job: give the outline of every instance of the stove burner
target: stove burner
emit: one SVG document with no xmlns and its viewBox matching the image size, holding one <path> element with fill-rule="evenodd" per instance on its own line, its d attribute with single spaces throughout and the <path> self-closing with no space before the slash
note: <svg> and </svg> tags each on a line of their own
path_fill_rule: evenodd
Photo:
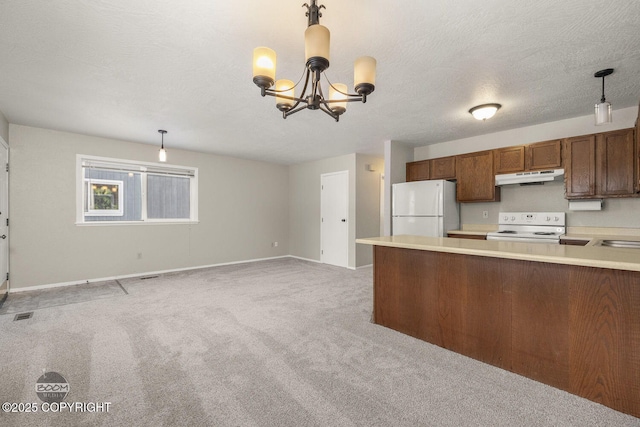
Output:
<svg viewBox="0 0 640 427">
<path fill-rule="evenodd" d="M 535 232 L 532 234 L 539 235 L 555 235 L 555 233 L 553 232 Z"/>
<path fill-rule="evenodd" d="M 516 231 L 510 230 L 501 230 L 503 231 L 498 231 L 498 233 L 503 234 L 516 234 Z"/>
</svg>

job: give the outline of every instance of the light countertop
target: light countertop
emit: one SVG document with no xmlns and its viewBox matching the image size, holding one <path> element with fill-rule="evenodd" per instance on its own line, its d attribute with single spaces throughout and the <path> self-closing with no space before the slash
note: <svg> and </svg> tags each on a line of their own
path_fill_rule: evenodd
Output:
<svg viewBox="0 0 640 427">
<path fill-rule="evenodd" d="M 357 239 L 357 243 L 363 244 L 461 254 L 562 264 L 623 270 L 640 271 L 640 249 L 634 249 L 603 247 L 594 245 L 582 246 L 544 244 L 489 240 L 476 240 L 460 238 L 445 238 L 401 235 L 399 236 L 376 237 Z M 635 238 L 625 238 L 625 240 L 640 240 L 640 235 Z"/>
</svg>

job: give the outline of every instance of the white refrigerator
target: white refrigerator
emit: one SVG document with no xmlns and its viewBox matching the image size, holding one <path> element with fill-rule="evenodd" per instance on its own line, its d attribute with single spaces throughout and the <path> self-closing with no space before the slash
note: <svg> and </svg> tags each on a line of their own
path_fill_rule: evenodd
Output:
<svg viewBox="0 0 640 427">
<path fill-rule="evenodd" d="M 445 237 L 448 231 L 459 229 L 459 206 L 456 200 L 456 190 L 455 183 L 443 180 L 428 180 L 394 184 L 392 188 L 392 235 L 414 235 L 440 237 Z"/>
</svg>

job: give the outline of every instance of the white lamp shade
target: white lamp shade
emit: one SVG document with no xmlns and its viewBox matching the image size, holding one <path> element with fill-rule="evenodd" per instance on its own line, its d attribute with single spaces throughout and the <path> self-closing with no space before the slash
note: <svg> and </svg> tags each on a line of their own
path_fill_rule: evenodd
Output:
<svg viewBox="0 0 640 427">
<path fill-rule="evenodd" d="M 163 148 L 162 147 L 159 151 L 159 161 L 162 162 L 166 162 L 167 160 L 167 151 Z"/>
<path fill-rule="evenodd" d="M 336 83 L 329 87 L 329 100 L 333 101 L 334 100 L 345 100 L 345 102 L 341 102 L 329 103 L 329 108 L 333 109 L 337 109 L 346 110 L 347 103 L 346 100 L 348 98 L 347 93 L 347 88 L 346 84 Z"/>
<path fill-rule="evenodd" d="M 276 65 L 276 54 L 274 50 L 266 47 L 258 47 L 254 49 L 253 56 L 253 77 L 263 76 L 275 81 Z"/>
<path fill-rule="evenodd" d="M 305 32 L 305 61 L 307 61 L 311 58 L 316 57 L 320 57 L 330 61 L 330 33 L 327 28 L 318 24 L 314 25 L 308 26 Z"/>
<path fill-rule="evenodd" d="M 276 95 L 276 105 L 287 105 L 291 107 L 295 104 L 295 101 L 280 97 L 277 95 L 282 95 L 290 97 L 295 97 L 294 87 L 294 83 L 290 80 L 285 79 L 281 79 L 276 81 L 275 85 Z M 284 92 L 278 92 L 282 90 Z"/>
<path fill-rule="evenodd" d="M 595 105 L 595 125 L 601 125 L 605 124 L 612 123 L 612 113 L 611 104 L 606 101 Z"/>
<path fill-rule="evenodd" d="M 361 84 L 370 84 L 375 86 L 376 70 L 377 62 L 375 58 L 368 56 L 364 56 L 357 58 L 354 64 L 354 88 Z"/>
</svg>

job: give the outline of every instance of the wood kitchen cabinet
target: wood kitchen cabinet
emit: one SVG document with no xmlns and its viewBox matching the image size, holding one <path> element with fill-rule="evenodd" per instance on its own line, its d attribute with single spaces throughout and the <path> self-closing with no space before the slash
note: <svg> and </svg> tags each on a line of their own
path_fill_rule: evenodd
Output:
<svg viewBox="0 0 640 427">
<path fill-rule="evenodd" d="M 531 171 L 536 170 L 556 169 L 562 167 L 562 140 L 551 140 L 527 145 L 525 148 L 525 170 Z"/>
<path fill-rule="evenodd" d="M 455 156 L 449 156 L 440 158 L 411 162 L 406 163 L 406 182 L 434 179 L 456 180 L 456 169 Z"/>
<path fill-rule="evenodd" d="M 566 198 L 585 198 L 595 195 L 595 170 L 596 166 L 595 153 L 595 135 L 587 135 L 583 136 L 569 138 L 565 140 L 564 153 Z"/>
<path fill-rule="evenodd" d="M 497 149 L 494 150 L 495 170 L 495 174 L 518 173 L 516 172 L 543 170 L 562 168 L 562 140 L 551 140 L 525 145 L 515 146 Z"/>
<path fill-rule="evenodd" d="M 457 192 L 457 202 L 489 202 L 500 201 L 500 188 L 495 186 L 494 159 L 493 151 L 478 152 L 460 155 L 456 156 Z"/>
<path fill-rule="evenodd" d="M 456 156 L 449 156 L 445 157 L 433 159 L 430 160 L 430 179 L 456 180 Z"/>
<path fill-rule="evenodd" d="M 459 238 L 477 240 L 486 240 L 486 234 L 464 234 L 452 232 L 448 232 L 446 237 L 455 238 Z"/>
<path fill-rule="evenodd" d="M 525 170 L 525 145 L 516 146 L 497 149 L 493 150 L 495 166 L 495 174 L 503 174 L 521 172 Z"/>
<path fill-rule="evenodd" d="M 638 173 L 637 144 L 635 140 L 635 128 L 620 130 L 565 139 L 564 147 L 566 195 L 566 199 L 616 197 L 632 197 L 638 195 Z"/>
<path fill-rule="evenodd" d="M 583 397 L 636 417 L 640 416 L 640 293 L 638 287 L 640 272 L 451 253 L 380 246 L 374 246 L 373 322 L 498 367 L 508 370 Z"/>
<path fill-rule="evenodd" d="M 636 161 L 634 156 L 635 152 L 634 129 L 625 129 L 627 130 L 614 131 L 596 135 L 596 159 L 597 163 L 596 172 L 596 191 L 598 195 L 609 196 L 628 196 L 636 194 L 637 190 L 637 182 L 635 178 Z"/>
<path fill-rule="evenodd" d="M 410 162 L 406 163 L 406 182 L 426 180 L 430 179 L 430 160 L 421 160 L 423 161 Z"/>
</svg>

